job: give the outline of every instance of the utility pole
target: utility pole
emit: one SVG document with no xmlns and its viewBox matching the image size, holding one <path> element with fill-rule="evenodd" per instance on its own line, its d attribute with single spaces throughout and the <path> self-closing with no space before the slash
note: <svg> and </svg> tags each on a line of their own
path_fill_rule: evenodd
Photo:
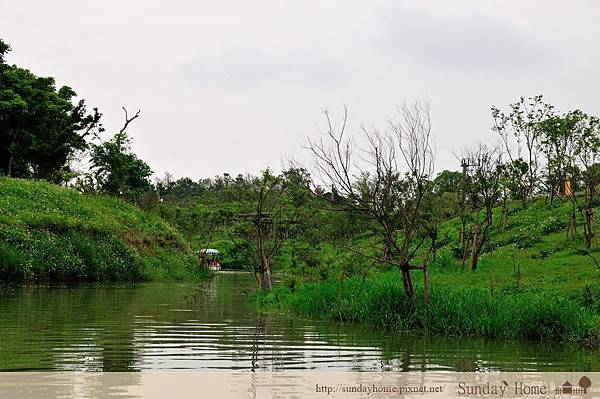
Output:
<svg viewBox="0 0 600 399">
<path fill-rule="evenodd" d="M 462 266 L 464 267 L 465 263 L 468 244 L 468 239 L 466 229 L 466 208 L 467 206 L 466 201 L 467 181 L 469 168 L 474 166 L 478 166 L 478 163 L 473 163 L 470 159 L 466 158 L 462 158 L 460 165 L 462 169 L 463 177 L 461 191 L 461 222 L 462 226 L 461 228 L 459 240 L 463 250 L 462 253 Z M 476 226 L 476 230 L 478 230 L 478 226 Z"/>
</svg>

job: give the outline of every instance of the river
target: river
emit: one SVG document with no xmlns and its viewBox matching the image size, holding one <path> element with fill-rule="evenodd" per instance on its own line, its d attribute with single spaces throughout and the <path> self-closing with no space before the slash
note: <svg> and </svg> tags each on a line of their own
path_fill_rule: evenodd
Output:
<svg viewBox="0 0 600 399">
<path fill-rule="evenodd" d="M 426 337 L 418 335 L 392 334 L 363 327 L 320 321 L 305 320 L 283 314 L 258 312 L 246 304 L 246 294 L 255 287 L 254 277 L 247 273 L 221 272 L 201 286 L 188 283 L 154 283 L 115 285 L 102 284 L 52 287 L 34 286 L 4 289 L 0 295 L 0 371 L 51 370 L 103 371 L 172 370 L 281 370 L 388 371 L 448 370 L 465 371 L 565 371 L 600 370 L 600 354 L 581 349 L 553 344 L 501 342 L 479 339 Z"/>
</svg>

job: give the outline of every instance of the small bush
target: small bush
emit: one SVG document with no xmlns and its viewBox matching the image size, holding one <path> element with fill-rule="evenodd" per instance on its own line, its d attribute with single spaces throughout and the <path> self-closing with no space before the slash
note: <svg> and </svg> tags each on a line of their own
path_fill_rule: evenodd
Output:
<svg viewBox="0 0 600 399">
<path fill-rule="evenodd" d="M 540 230 L 542 234 L 548 234 L 566 229 L 566 223 L 564 218 L 554 217 L 550 217 L 545 219 L 541 223 Z"/>
<path fill-rule="evenodd" d="M 447 248 L 443 248 L 437 252 L 436 257 L 431 263 L 431 267 L 435 267 L 443 269 L 454 267 L 457 265 L 456 260 L 455 254 L 451 250 Z M 462 252 L 461 256 L 462 257 Z"/>
</svg>

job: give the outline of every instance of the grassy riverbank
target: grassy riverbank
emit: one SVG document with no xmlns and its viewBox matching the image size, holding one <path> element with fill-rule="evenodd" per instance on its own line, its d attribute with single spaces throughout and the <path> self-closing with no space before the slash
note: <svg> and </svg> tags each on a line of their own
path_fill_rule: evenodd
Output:
<svg viewBox="0 0 600 399">
<path fill-rule="evenodd" d="M 194 256 L 178 232 L 156 215 L 148 214 L 133 206 L 111 197 L 83 195 L 75 191 L 44 182 L 4 178 L 0 178 L 0 281 L 101 281 L 165 279 L 185 279 L 198 277 L 199 270 Z"/>
<path fill-rule="evenodd" d="M 493 294 L 483 289 L 464 286 L 457 288 L 433 287 L 428 306 L 423 302 L 421 288 L 418 289 L 414 309 L 406 299 L 398 273 L 389 272 L 380 274 L 366 280 L 357 277 L 345 280 L 303 284 L 293 294 L 288 287 L 278 287 L 272 293 L 258 292 L 251 296 L 251 301 L 256 301 L 260 307 L 275 307 L 307 317 L 345 322 L 361 323 L 396 331 L 415 331 L 443 335 L 474 336 L 511 339 L 526 338 L 540 340 L 554 340 L 579 343 L 586 346 L 597 347 L 600 342 L 600 319 L 594 310 L 582 306 L 575 301 L 542 293 L 526 292 Z"/>
<path fill-rule="evenodd" d="M 494 223 L 476 271 L 470 273 L 456 257 L 460 224 L 459 219 L 452 219 L 440 224 L 437 257 L 430 265 L 431 298 L 428 307 L 423 304 L 421 286 L 422 274 L 418 271 L 412 271 L 418 293 L 414 310 L 408 306 L 398 272 L 384 265 L 366 264 L 365 259 L 352 256 L 356 261 L 347 269 L 361 271 L 353 277 L 345 278 L 344 267 L 334 263 L 321 262 L 319 267 L 330 267 L 325 280 L 321 281 L 296 275 L 283 279 L 292 282 L 271 292 L 256 292 L 250 299 L 263 307 L 275 307 L 307 317 L 361 323 L 394 330 L 413 330 L 445 335 L 462 335 L 517 339 L 526 338 L 575 342 L 588 346 L 598 346 L 600 342 L 600 272 L 593 258 L 600 258 L 597 248 L 587 255 L 583 249 L 583 237 L 577 235 L 567 239 L 565 229 L 570 203 L 549 206 L 541 200 L 523 207 L 518 203 L 511 204 L 506 225 L 501 223 L 500 208 L 494 212 Z M 372 238 L 363 238 L 353 244 L 367 254 L 374 247 Z M 331 247 L 320 251 L 320 258 L 330 257 Z M 578 226 L 579 235 L 584 230 Z"/>
</svg>

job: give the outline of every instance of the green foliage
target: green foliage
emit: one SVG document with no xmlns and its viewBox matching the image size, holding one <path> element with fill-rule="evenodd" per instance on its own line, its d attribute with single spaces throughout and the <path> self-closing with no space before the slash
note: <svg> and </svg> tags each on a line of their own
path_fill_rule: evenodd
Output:
<svg viewBox="0 0 600 399">
<path fill-rule="evenodd" d="M 433 181 L 433 189 L 434 193 L 438 194 L 447 193 L 460 193 L 462 186 L 464 182 L 464 178 L 462 173 L 457 171 L 444 170 L 438 174 Z"/>
<path fill-rule="evenodd" d="M 441 219 L 446 219 L 454 217 L 459 214 L 460 210 L 460 194 L 453 192 L 442 192 L 436 199 L 436 210 L 439 215 Z"/>
<path fill-rule="evenodd" d="M 61 188 L 47 183 L 6 178 L 0 178 L 0 281 L 84 281 L 166 279 L 173 278 L 178 279 L 198 277 L 200 273 L 196 259 L 179 234 L 156 215 L 149 214 L 113 198 L 82 195 L 73 190 Z"/>
<path fill-rule="evenodd" d="M 152 173 L 151 169 L 144 161 L 140 159 L 132 152 L 130 147 L 131 141 L 126 132 L 122 131 L 113 136 L 110 140 L 101 144 L 92 144 L 91 149 L 91 168 L 100 191 L 111 194 L 131 199 L 148 192 L 150 188 L 150 182 L 148 178 Z"/>
<path fill-rule="evenodd" d="M 502 182 L 509 191 L 513 199 L 523 199 L 526 195 L 527 180 L 529 168 L 528 163 L 521 158 L 517 158 L 505 164 L 503 169 Z"/>
<path fill-rule="evenodd" d="M 272 294 L 254 293 L 250 299 L 259 306 L 293 312 L 306 317 L 360 323 L 393 330 L 419 330 L 434 334 L 453 335 L 473 335 L 509 339 L 525 338 L 547 340 L 571 341 L 585 345 L 598 346 L 600 304 L 600 275 L 594 261 L 577 250 L 572 240 L 567 240 L 563 225 L 570 212 L 570 203 L 549 206 L 542 200 L 536 200 L 524 207 L 518 202 L 509 204 L 509 222 L 505 228 L 500 222 L 501 209 L 494 209 L 490 244 L 482 255 L 476 273 L 463 268 L 453 252 L 460 227 L 460 220 L 452 219 L 441 223 L 439 229 L 442 239 L 435 258 L 429 263 L 431 294 L 429 306 L 425 307 L 422 301 L 422 291 L 418 287 L 416 311 L 408 310 L 398 271 L 377 274 L 386 267 L 343 248 L 347 246 L 369 255 L 375 243 L 367 237 L 340 245 L 327 245 L 314 248 L 312 266 L 286 269 L 287 274 Z M 413 281 L 420 283 L 421 273 L 413 270 Z M 354 270 L 360 260 L 365 263 Z"/>
<path fill-rule="evenodd" d="M 160 200 L 156 192 L 150 189 L 143 193 L 137 200 L 137 205 L 143 210 L 147 213 L 158 211 L 157 210 L 159 206 Z"/>
<path fill-rule="evenodd" d="M 76 93 L 70 88 L 66 86 L 57 89 L 53 77 L 38 77 L 28 70 L 4 63 L 4 57 L 10 47 L 0 40 L 0 165 L 2 173 L 7 176 L 40 178 L 56 182 L 66 181 L 73 177 L 68 163 L 77 151 L 83 150 L 87 147 L 86 138 L 94 129 L 102 130 L 100 120 L 101 115 L 95 107 L 92 113 L 87 112 L 84 100 L 75 101 Z"/>
<path fill-rule="evenodd" d="M 311 194 L 309 190 L 309 178 L 305 170 L 293 168 L 282 172 L 265 203 L 268 208 L 272 208 L 271 217 L 270 236 L 271 243 L 277 238 L 283 238 L 281 248 L 273 254 L 272 265 L 274 270 L 287 273 L 296 273 L 307 279 L 318 279 L 340 274 L 345 267 L 348 273 L 354 273 L 353 269 L 369 268 L 369 263 L 364 257 L 358 262 L 346 262 L 348 258 L 361 258 L 357 255 L 331 249 L 333 242 L 344 242 L 365 232 L 367 223 L 361 215 L 329 210 L 325 200 Z M 164 199 L 156 212 L 180 230 L 194 249 L 212 247 L 221 250 L 220 262 L 224 267 L 252 270 L 257 266 L 254 225 L 251 216 L 256 213 L 257 195 L 260 191 L 261 179 L 239 175 L 235 179 L 225 176 L 195 181 L 185 178 L 173 181 L 168 176 L 157 184 L 157 190 Z"/>
<path fill-rule="evenodd" d="M 443 270 L 455 267 L 456 265 L 455 261 L 456 257 L 454 255 L 452 246 L 445 246 L 440 250 L 436 252 L 436 258 L 432 260 L 430 267 Z"/>
<path fill-rule="evenodd" d="M 11 51 L 11 49 L 10 45 L 6 43 L 0 38 L 0 63 L 3 63 L 6 54 Z"/>
</svg>

